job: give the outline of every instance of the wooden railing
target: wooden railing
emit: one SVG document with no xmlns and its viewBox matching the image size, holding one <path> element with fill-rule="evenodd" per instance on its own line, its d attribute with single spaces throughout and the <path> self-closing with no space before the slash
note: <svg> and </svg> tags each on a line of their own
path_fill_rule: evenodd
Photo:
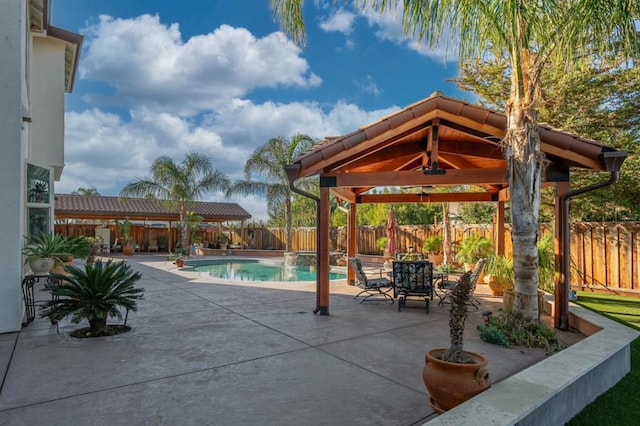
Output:
<svg viewBox="0 0 640 426">
<path fill-rule="evenodd" d="M 622 293 L 640 295 L 640 223 L 632 222 L 621 223 L 580 223 L 571 225 L 571 281 L 573 286 L 598 290 L 610 290 Z M 251 227 L 241 229 L 225 230 L 225 234 L 230 237 L 230 241 L 238 243 L 247 248 L 281 250 L 285 248 L 285 229 L 276 227 Z M 435 234 L 441 234 L 443 227 L 435 225 L 398 226 L 398 250 L 404 252 L 412 245 L 416 251 L 420 251 L 426 238 Z M 149 240 L 167 239 L 167 246 L 175 247 L 175 242 L 180 241 L 180 230 L 172 229 L 171 239 L 167 228 L 148 227 L 133 224 L 131 228 L 131 236 L 145 249 Z M 386 236 L 386 226 L 358 226 L 357 233 L 358 253 L 369 255 L 383 255 L 376 245 L 376 241 L 381 237 Z M 305 227 L 293 228 L 292 243 L 292 251 L 316 251 L 316 227 Z M 493 240 L 493 225 L 454 225 L 452 229 L 452 241 L 457 242 L 472 234 L 480 234 Z M 77 235 L 94 236 L 96 224 L 56 224 L 55 231 L 67 235 Z M 329 232 L 330 249 L 347 251 L 347 227 L 333 227 Z M 220 232 L 219 228 L 213 227 L 197 232 L 199 240 L 207 243 L 216 244 Z M 507 225 L 505 240 L 506 253 L 510 254 L 512 250 L 509 228 Z M 118 234 L 114 225 L 109 226 L 112 244 Z M 540 228 L 541 232 L 552 232 L 552 227 L 543 223 Z"/>
</svg>

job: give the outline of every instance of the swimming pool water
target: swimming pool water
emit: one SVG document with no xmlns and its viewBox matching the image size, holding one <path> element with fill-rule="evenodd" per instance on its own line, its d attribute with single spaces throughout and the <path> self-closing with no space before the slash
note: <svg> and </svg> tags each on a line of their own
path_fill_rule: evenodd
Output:
<svg viewBox="0 0 640 426">
<path fill-rule="evenodd" d="M 274 281 L 278 282 L 299 281 L 316 281 L 316 271 L 311 271 L 309 266 L 292 266 L 285 267 L 283 263 L 269 262 L 265 262 L 257 260 L 211 260 L 205 264 L 199 263 L 194 266 L 194 270 L 198 272 L 207 272 L 211 277 L 231 280 L 250 281 Z M 330 272 L 330 279 L 345 279 L 347 275 L 338 273 Z"/>
</svg>

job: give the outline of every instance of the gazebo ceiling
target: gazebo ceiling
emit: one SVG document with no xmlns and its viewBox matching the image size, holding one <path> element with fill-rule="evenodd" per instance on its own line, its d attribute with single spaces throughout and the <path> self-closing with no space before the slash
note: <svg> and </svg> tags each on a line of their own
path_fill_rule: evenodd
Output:
<svg viewBox="0 0 640 426">
<path fill-rule="evenodd" d="M 297 168 L 296 179 L 319 174 L 322 186 L 332 188 L 340 197 L 351 201 L 373 187 L 384 186 L 446 186 L 473 184 L 484 186 L 488 192 L 496 193 L 507 186 L 507 165 L 499 143 L 506 133 L 506 115 L 437 93 L 427 98 L 344 136 L 326 138 L 295 159 L 292 168 Z M 580 137 L 540 124 L 538 128 L 541 140 L 541 149 L 547 159 L 547 173 L 542 179 L 547 181 L 568 180 L 568 170 L 572 167 L 611 171 L 602 154 L 616 152 L 623 160 L 626 155 L 596 141 Z"/>
</svg>

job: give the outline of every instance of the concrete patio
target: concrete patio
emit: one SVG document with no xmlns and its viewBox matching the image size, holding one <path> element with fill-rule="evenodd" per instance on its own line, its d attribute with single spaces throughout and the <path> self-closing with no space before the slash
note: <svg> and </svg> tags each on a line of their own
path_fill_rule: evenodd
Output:
<svg viewBox="0 0 640 426">
<path fill-rule="evenodd" d="M 448 346 L 448 308 L 432 303 L 429 316 L 421 309 L 405 309 L 398 313 L 396 304 L 372 302 L 360 304 L 352 298 L 358 290 L 343 281 L 332 283 L 330 316 L 316 316 L 312 312 L 315 306 L 315 283 L 245 283 L 215 282 L 189 270 L 179 271 L 162 255 L 135 255 L 126 260 L 144 276 L 139 285 L 147 290 L 137 312 L 129 313 L 130 333 L 95 339 L 76 339 L 69 336 L 69 331 L 87 324 L 75 325 L 66 320 L 60 323 L 60 333 L 46 320 L 37 319 L 18 333 L 0 335 L 0 373 L 6 370 L 0 395 L 0 425 L 30 425 L 44 422 L 51 425 L 297 425 L 417 425 L 438 417 L 431 409 L 421 375 L 426 349 Z M 465 348 L 486 355 L 494 384 L 546 358 L 543 351 L 524 348 L 505 348 L 481 342 L 475 329 L 485 308 L 497 312 L 501 300 L 490 296 L 485 286 L 478 286 L 483 306 L 477 311 L 472 309 L 468 320 Z M 563 341 L 571 345 L 585 336 L 569 332 L 560 334 Z M 46 299 L 46 293 L 35 294 L 37 299 Z"/>
</svg>

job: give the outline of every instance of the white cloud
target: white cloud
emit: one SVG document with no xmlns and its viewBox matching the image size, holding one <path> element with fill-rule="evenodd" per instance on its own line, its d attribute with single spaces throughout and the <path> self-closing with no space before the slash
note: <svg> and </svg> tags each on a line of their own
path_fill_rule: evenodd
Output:
<svg viewBox="0 0 640 426">
<path fill-rule="evenodd" d="M 178 161 L 182 160 L 186 152 L 195 151 L 208 155 L 216 169 L 226 174 L 232 179 L 241 179 L 245 161 L 255 149 L 273 137 L 281 135 L 291 136 L 297 133 L 306 133 L 315 138 L 345 134 L 398 109 L 395 105 L 382 110 L 365 111 L 355 105 L 339 102 L 325 112 L 317 103 L 300 103 L 280 104 L 272 102 L 257 104 L 247 100 L 235 99 L 212 114 L 198 120 L 185 118 L 169 113 L 158 113 L 146 108 L 137 108 L 130 111 L 131 121 L 125 121 L 117 115 L 96 109 L 85 110 L 79 113 L 69 111 L 66 115 L 66 165 L 60 182 L 56 184 L 56 192 L 67 193 L 82 187 L 94 187 L 103 195 L 117 195 L 123 186 L 134 179 L 148 176 L 151 162 L 160 155 L 168 155 Z M 257 218 L 267 219 L 266 203 L 254 197 L 225 199 L 223 194 L 211 194 L 207 200 L 237 202 Z"/>
<path fill-rule="evenodd" d="M 245 29 L 223 25 L 208 34 L 195 36 L 183 43 L 178 24 L 164 25 L 157 16 L 145 15 L 129 19 L 118 19 L 103 15 L 97 24 L 83 30 L 88 35 L 80 69 L 81 78 L 106 81 L 117 90 L 117 97 L 130 104 L 144 104 L 148 108 L 169 110 L 181 114 L 190 114 L 200 111 L 211 110 L 232 98 L 246 95 L 256 88 L 269 87 L 314 87 L 321 84 L 321 79 L 311 72 L 300 48 L 286 39 L 282 33 L 275 32 L 258 39 Z"/>
<path fill-rule="evenodd" d="M 418 42 L 417 38 L 407 38 L 403 32 L 402 23 L 402 4 L 397 11 L 388 10 L 381 14 L 379 11 L 371 9 L 364 10 L 363 14 L 369 26 L 374 29 L 374 33 L 376 37 L 382 40 L 386 40 L 406 47 L 419 53 L 439 60 L 448 61 L 457 61 L 458 54 L 456 37 L 446 34 L 442 38 L 442 42 L 438 45 L 432 48 Z"/>
<path fill-rule="evenodd" d="M 371 75 L 366 75 L 363 80 L 356 80 L 354 83 L 359 89 L 366 93 L 370 94 L 374 96 L 379 96 L 382 92 L 377 85 L 374 79 Z"/>
<path fill-rule="evenodd" d="M 346 11 L 341 8 L 340 9 L 334 10 L 328 18 L 320 21 L 319 25 L 322 30 L 326 32 L 338 32 L 347 35 L 351 34 L 356 16 L 353 12 Z"/>
</svg>

